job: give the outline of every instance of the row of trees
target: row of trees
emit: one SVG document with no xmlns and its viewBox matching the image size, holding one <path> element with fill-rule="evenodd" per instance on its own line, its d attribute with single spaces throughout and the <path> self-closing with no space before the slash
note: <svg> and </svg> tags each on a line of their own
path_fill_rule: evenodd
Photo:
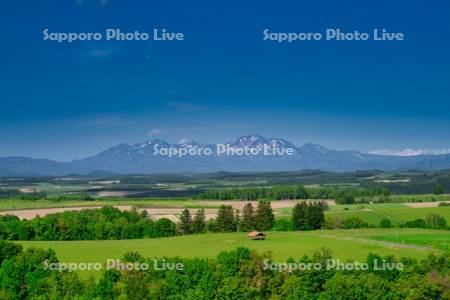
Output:
<svg viewBox="0 0 450 300">
<path fill-rule="evenodd" d="M 209 232 L 229 232 L 259 230 L 257 231 L 273 230 L 275 223 L 275 217 L 270 201 L 259 201 L 256 210 L 250 202 L 244 206 L 241 217 L 240 210 L 234 210 L 232 206 L 222 205 L 218 210 L 216 218 L 206 221 L 205 210 L 199 209 L 194 217 L 187 208 L 180 214 L 180 220 L 178 224 L 164 218 L 154 221 L 149 218 L 146 211 L 139 212 L 134 209 L 130 211 L 121 211 L 110 206 L 106 206 L 99 209 L 89 209 L 78 211 L 68 211 L 35 218 L 31 220 L 21 220 L 15 216 L 8 215 L 0 216 L 0 239 L 7 240 L 97 240 L 120 239 L 153 238 Z M 302 200 L 294 209 L 292 225 L 285 230 L 307 230 L 320 228 L 324 220 L 323 212 L 326 208 L 325 203 L 308 204 Z"/>
<path fill-rule="evenodd" d="M 216 220 L 210 220 L 207 225 L 209 231 L 220 232 L 250 231 L 255 230 L 261 231 L 268 230 L 272 230 L 275 222 L 275 219 L 273 211 L 271 207 L 271 203 L 266 201 L 259 201 L 257 208 L 255 209 L 251 203 L 247 203 L 244 207 L 241 215 L 239 210 L 234 210 L 232 206 L 227 205 L 223 205 L 219 208 Z"/>
<path fill-rule="evenodd" d="M 286 185 L 276 185 L 278 186 L 266 187 L 260 187 L 262 188 L 254 187 L 239 188 L 223 189 L 214 189 L 208 190 L 201 194 L 195 197 L 202 199 L 231 200 L 246 200 L 248 201 L 253 200 L 268 199 L 272 200 L 293 199 L 308 199 L 308 194 L 305 188 L 301 185 L 292 186 Z"/>
<path fill-rule="evenodd" d="M 194 218 L 191 215 L 190 211 L 186 209 L 182 212 L 178 226 L 180 234 L 202 233 L 207 231 L 212 232 L 225 232 L 248 231 L 256 230 L 261 231 L 268 230 L 272 230 L 275 223 L 275 217 L 270 202 L 264 201 L 259 201 L 256 211 L 251 203 L 247 203 L 244 207 L 241 215 L 239 210 L 235 210 L 231 205 L 222 205 L 218 210 L 216 218 L 206 221 L 205 214 L 203 209 L 198 210 Z"/>
<path fill-rule="evenodd" d="M 298 203 L 297 203 L 293 209 L 292 216 L 292 230 L 296 231 L 303 230 L 312 230 L 321 229 L 325 221 L 324 211 L 329 207 L 324 202 L 310 203 L 309 204 L 303 201 Z"/>
<path fill-rule="evenodd" d="M 286 223 L 285 220 L 275 220 L 274 214 L 270 202 L 266 201 L 259 201 L 256 210 L 251 203 L 247 203 L 243 208 L 241 217 L 239 210 L 235 210 L 230 206 L 224 205 L 220 207 L 216 220 L 209 222 L 207 226 L 210 231 L 228 232 L 241 231 L 250 231 L 254 230 L 261 231 L 272 230 L 274 229 L 284 231 L 312 230 L 319 229 L 324 225 L 325 220 L 324 211 L 328 209 L 326 202 L 318 202 L 308 203 L 304 201 L 300 201 L 293 209 L 292 215 L 292 219 L 288 221 L 286 226 L 280 226 L 276 223 Z M 215 226 L 210 225 L 215 222 Z"/>
<path fill-rule="evenodd" d="M 443 229 L 447 229 L 447 223 L 446 219 L 442 216 L 436 213 L 429 213 L 426 217 L 425 219 L 416 219 L 412 221 L 408 221 L 399 225 L 402 227 L 413 228 L 422 228 Z"/>
<path fill-rule="evenodd" d="M 276 222 L 270 202 L 260 201 L 255 211 L 250 202 L 245 207 L 241 218 L 239 210 L 235 210 L 230 206 L 224 205 L 219 208 L 216 218 L 207 222 L 204 209 L 199 209 L 193 217 L 187 208 L 180 214 L 180 222 L 177 224 L 165 218 L 154 221 L 149 218 L 146 211 L 138 212 L 134 209 L 130 211 L 121 211 L 110 206 L 106 206 L 99 209 L 89 209 L 78 211 L 70 211 L 48 215 L 44 217 L 37 217 L 31 220 L 21 220 L 16 216 L 8 215 L 0 216 L 0 240 L 96 240 L 150 238 L 164 237 L 208 232 L 228 232 L 258 230 L 271 230 Z"/>
<path fill-rule="evenodd" d="M 0 239 L 11 240 L 93 240 L 116 239 L 130 239 L 147 237 L 152 238 L 172 236 L 176 235 L 176 224 L 167 219 L 161 219 L 157 221 L 152 221 L 148 216 L 146 211 L 139 213 L 134 209 L 130 211 L 121 211 L 110 206 L 106 206 L 100 209 L 89 209 L 78 211 L 70 211 L 48 215 L 44 217 L 37 217 L 31 220 L 21 220 L 15 216 L 8 215 L 4 216 L 0 216 Z"/>
<path fill-rule="evenodd" d="M 194 233 L 204 233 L 206 230 L 206 218 L 204 209 L 199 209 L 196 214 L 194 218 L 192 218 L 190 211 L 186 208 L 182 213 L 180 217 L 179 229 L 180 233 L 184 235 Z"/>
<path fill-rule="evenodd" d="M 229 200 L 259 200 L 263 199 L 270 200 L 320 199 L 335 199 L 338 204 L 350 204 L 355 203 L 357 199 L 367 197 L 375 197 L 379 196 L 386 197 L 390 196 L 389 190 L 382 188 L 373 188 L 369 189 L 355 188 L 344 189 L 338 188 L 313 188 L 305 189 L 305 187 L 301 185 L 277 185 L 272 187 L 250 188 L 214 189 L 205 192 L 195 197 L 197 198 L 204 199 Z"/>
<path fill-rule="evenodd" d="M 326 268 L 326 264 L 332 257 L 329 250 L 324 249 L 309 256 L 304 256 L 300 261 L 288 260 L 290 264 L 314 265 L 316 267 L 290 271 L 265 267 L 273 262 L 270 254 L 259 254 L 246 248 L 239 248 L 226 252 L 222 252 L 215 258 L 195 258 L 191 259 L 165 258 L 167 263 L 179 263 L 183 265 L 183 271 L 173 269 L 162 271 L 154 270 L 152 260 L 144 258 L 136 252 L 125 253 L 122 261 L 133 263 L 146 263 L 151 267 L 147 270 L 103 270 L 97 280 L 78 278 L 77 272 L 55 271 L 45 268 L 44 261 L 55 264 L 58 260 L 53 251 L 33 248 L 23 250 L 21 246 L 0 240 L 0 299 L 124 299 L 337 299 L 449 299 L 448 276 L 450 272 L 450 257 L 446 255 L 429 257 L 420 261 L 409 258 L 396 259 L 391 256 L 384 257 L 374 254 L 369 254 L 364 262 L 369 267 L 365 270 L 357 269 L 347 271 Z M 375 268 L 376 261 L 391 264 L 403 263 L 403 270 L 380 270 Z"/>
<path fill-rule="evenodd" d="M 11 199 L 28 200 L 33 201 L 47 198 L 47 194 L 44 192 L 39 191 L 35 191 L 30 193 L 24 193 L 19 191 L 21 190 L 0 188 L 0 199 Z"/>
</svg>

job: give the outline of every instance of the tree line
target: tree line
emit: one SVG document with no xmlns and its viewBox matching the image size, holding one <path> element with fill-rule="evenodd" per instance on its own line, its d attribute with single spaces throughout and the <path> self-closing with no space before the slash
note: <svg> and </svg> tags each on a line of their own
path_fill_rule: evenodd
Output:
<svg viewBox="0 0 450 300">
<path fill-rule="evenodd" d="M 149 218 L 146 211 L 139 212 L 135 209 L 128 211 L 122 211 L 109 205 L 98 209 L 86 209 L 79 211 L 69 211 L 47 215 L 29 220 L 20 220 L 17 216 L 9 215 L 0 216 L 0 240 L 101 240 L 122 239 L 153 238 L 209 232 L 226 232 L 246 230 L 271 230 L 275 221 L 274 214 L 269 202 L 261 201 L 253 214 L 253 208 L 251 204 L 247 204 L 242 218 L 231 206 L 223 206 L 219 208 L 216 218 L 207 221 L 204 209 L 199 209 L 193 217 L 188 209 L 183 210 L 180 216 L 180 222 L 176 224 L 170 220 L 165 218 L 154 221 Z M 248 212 L 251 207 L 251 213 Z"/>
<path fill-rule="evenodd" d="M 139 212 L 135 209 L 124 211 L 108 206 L 97 209 L 87 209 L 79 211 L 68 211 L 35 218 L 31 220 L 21 220 L 16 216 L 8 215 L 0 216 L 0 240 L 101 240 L 169 237 L 177 235 L 184 235 L 211 232 L 246 232 L 255 230 L 260 231 L 292 231 L 315 230 L 323 228 L 334 229 L 368 228 L 372 226 L 357 217 L 353 217 L 343 220 L 337 217 L 330 217 L 326 219 L 324 213 L 328 208 L 326 202 L 314 202 L 300 201 L 293 207 L 291 218 L 275 218 L 274 212 L 269 201 L 259 201 L 256 208 L 250 202 L 245 204 L 241 212 L 228 205 L 222 205 L 218 210 L 216 218 L 207 220 L 204 209 L 198 209 L 194 216 L 188 209 L 183 210 L 180 216 L 180 222 L 176 223 L 168 219 L 164 218 L 154 221 L 149 218 L 146 211 Z M 420 228 L 448 229 L 445 218 L 435 213 L 429 213 L 426 218 L 403 222 L 395 225 L 399 227 Z M 394 226 L 389 219 L 382 219 L 378 227 L 386 228 Z"/>
<path fill-rule="evenodd" d="M 286 231 L 297 230 L 312 230 L 319 229 L 323 226 L 325 221 L 324 212 L 328 207 L 325 202 L 308 203 L 302 200 L 293 208 L 292 217 L 286 224 L 286 220 L 276 220 L 270 201 L 259 201 L 255 209 L 251 203 L 247 203 L 243 208 L 242 213 L 229 205 L 222 205 L 218 210 L 216 218 L 207 220 L 204 209 L 198 209 L 195 215 L 192 215 L 189 209 L 183 210 L 180 216 L 180 222 L 176 223 L 168 219 L 164 218 L 154 221 L 149 218 L 146 211 L 139 212 L 135 209 L 128 211 L 122 211 L 109 205 L 98 209 L 86 209 L 79 211 L 68 211 L 35 218 L 30 220 L 20 220 L 17 216 L 9 215 L 0 216 L 0 240 L 35 240 L 39 241 L 52 240 L 100 240 L 123 239 L 152 238 L 165 237 L 211 232 L 224 232 L 280 230 Z"/>
<path fill-rule="evenodd" d="M 204 199 L 227 200 L 244 200 L 248 201 L 253 200 L 269 199 L 271 200 L 294 199 L 308 199 L 308 194 L 305 188 L 301 185 L 292 186 L 284 185 L 277 185 L 270 187 L 251 187 L 241 188 L 219 189 L 214 189 L 208 190 L 197 196 L 194 198 Z"/>
<path fill-rule="evenodd" d="M 235 209 L 229 205 L 222 205 L 218 210 L 216 218 L 206 221 L 203 209 L 198 210 L 194 218 L 191 215 L 190 211 L 186 209 L 181 213 L 179 227 L 182 234 L 210 232 L 231 232 L 257 230 L 271 230 L 275 222 L 275 217 L 270 202 L 260 201 L 255 211 L 251 203 L 247 203 L 244 207 L 242 216 L 240 215 L 240 211 Z"/>
<path fill-rule="evenodd" d="M 153 222 L 148 216 L 145 210 L 140 213 L 133 209 L 129 211 L 121 211 L 118 209 L 110 206 L 106 206 L 99 209 L 87 209 L 79 211 L 68 211 L 61 213 L 51 214 L 44 217 L 39 217 L 29 220 L 20 220 L 18 217 L 10 215 L 0 216 L 0 239 L 9 240 L 97 240 L 120 239 L 130 239 L 147 237 L 150 238 L 173 236 L 177 234 L 176 224 L 167 219 L 161 219 Z"/>
<path fill-rule="evenodd" d="M 271 206 L 271 202 L 267 201 L 259 201 L 255 210 L 252 203 L 247 203 L 242 210 L 242 217 L 239 210 L 235 210 L 229 205 L 223 205 L 218 209 L 217 219 L 208 221 L 206 225 L 208 231 L 217 232 L 231 232 L 242 231 L 246 232 L 255 230 L 260 231 L 272 230 L 287 231 L 312 230 L 321 229 L 325 222 L 324 211 L 328 209 L 326 202 L 311 202 L 301 201 L 294 206 L 290 220 L 280 219 L 276 220 Z"/>
<path fill-rule="evenodd" d="M 10 189 L 0 188 L 0 199 L 10 199 L 27 200 L 34 201 L 38 200 L 45 199 L 47 198 L 47 194 L 45 192 L 39 191 L 35 191 L 28 193 L 24 193 L 19 190 L 15 189 Z"/>
<path fill-rule="evenodd" d="M 295 299 L 334 299 L 338 300 L 351 299 L 449 299 L 448 276 L 450 272 L 450 256 L 446 255 L 437 256 L 432 254 L 425 259 L 418 260 L 410 258 L 397 259 L 392 256 L 383 257 L 370 253 L 364 262 L 369 267 L 365 270 L 357 269 L 344 271 L 326 268 L 326 262 L 333 258 L 329 250 L 323 249 L 299 260 L 291 259 L 286 263 L 321 266 L 313 268 L 286 270 L 265 267 L 274 261 L 269 253 L 260 254 L 242 247 L 220 253 L 214 258 L 164 258 L 168 263 L 180 263 L 184 266 L 182 271 L 174 269 L 161 271 L 151 267 L 147 270 L 138 269 L 132 270 L 102 270 L 98 280 L 80 278 L 76 272 L 64 271 L 60 272 L 45 268 L 45 262 L 57 263 L 58 259 L 54 251 L 35 248 L 22 249 L 23 246 L 0 240 L 0 299 L 75 299 L 79 300 L 100 299 L 120 300 L 127 299 Z M 124 253 L 122 261 L 133 263 L 146 263 L 153 267 L 152 261 L 135 252 Z M 403 263 L 403 270 L 377 270 L 375 264 L 381 262 L 392 264 Z"/>
<path fill-rule="evenodd" d="M 243 201 L 256 200 L 290 200 L 313 199 L 335 199 L 338 204 L 350 204 L 355 203 L 358 198 L 369 197 L 375 197 L 379 196 L 386 197 L 390 196 L 389 190 L 380 187 L 368 189 L 358 188 L 349 188 L 345 189 L 339 188 L 310 188 L 306 189 L 303 185 L 277 185 L 269 187 L 249 187 L 241 188 L 219 189 L 214 189 L 208 190 L 199 195 L 198 195 L 193 198 L 202 199 L 227 200 L 239 200 Z"/>
</svg>

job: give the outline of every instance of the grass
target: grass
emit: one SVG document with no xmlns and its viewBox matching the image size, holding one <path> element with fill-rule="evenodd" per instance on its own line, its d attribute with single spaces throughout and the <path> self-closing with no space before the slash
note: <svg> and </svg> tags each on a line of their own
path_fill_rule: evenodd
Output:
<svg viewBox="0 0 450 300">
<path fill-rule="evenodd" d="M 444 217 L 450 225 L 450 206 L 440 207 L 413 208 L 401 203 L 384 203 L 382 204 L 364 204 L 342 205 L 329 206 L 329 210 L 325 212 L 326 216 L 334 217 L 338 217 L 342 219 L 346 219 L 352 217 L 357 217 L 370 224 L 375 225 L 379 225 L 380 221 L 385 218 L 390 219 L 392 222 L 397 223 L 404 221 L 409 221 L 421 218 L 424 220 L 429 213 L 436 213 Z M 281 216 L 285 216 L 290 217 L 292 210 L 290 207 L 277 210 Z"/>
<path fill-rule="evenodd" d="M 115 259 L 122 258 L 127 251 L 136 251 L 147 258 L 176 256 L 188 258 L 199 257 L 213 258 L 222 251 L 229 250 L 241 246 L 256 250 L 260 253 L 271 251 L 274 261 L 284 262 L 289 258 L 299 259 L 304 255 L 310 255 L 322 248 L 331 249 L 333 257 L 343 261 L 348 260 L 364 261 L 370 252 L 382 255 L 393 255 L 397 257 L 425 258 L 432 250 L 401 248 L 372 241 L 370 239 L 384 241 L 380 236 L 388 237 L 395 234 L 394 229 L 365 229 L 359 231 L 359 239 L 347 239 L 355 234 L 354 230 L 315 231 L 309 232 L 269 232 L 265 241 L 256 241 L 248 240 L 245 233 L 213 233 L 167 238 L 130 240 L 77 241 L 19 241 L 26 248 L 33 247 L 52 248 L 61 262 L 90 263 L 96 262 L 105 263 L 107 259 Z M 402 229 L 402 236 L 411 235 L 424 235 L 428 240 L 432 241 L 435 231 L 424 231 L 412 229 Z"/>
<path fill-rule="evenodd" d="M 347 211 L 336 211 L 328 212 L 327 211 L 326 216 L 333 217 L 338 217 L 342 219 L 346 219 L 350 218 L 357 217 L 370 224 L 373 224 L 378 225 L 383 218 L 386 218 L 386 216 L 380 213 L 375 211 L 353 210 L 349 210 Z"/>
<path fill-rule="evenodd" d="M 419 236 L 426 237 L 426 239 L 430 241 L 434 239 L 438 240 L 441 238 L 446 237 L 450 240 L 450 231 L 446 230 L 429 229 L 413 228 L 374 228 L 372 229 L 358 229 L 358 232 L 354 229 L 348 230 L 344 229 L 334 230 L 327 230 L 315 231 L 318 233 L 331 233 L 337 237 L 355 237 L 369 239 L 384 240 L 394 242 L 397 236 L 397 241 L 400 243 L 408 237 Z M 426 243 L 409 243 L 411 244 L 422 245 L 426 245 Z"/>
<path fill-rule="evenodd" d="M 412 220 L 420 218 L 425 218 L 430 213 L 437 213 L 442 216 L 446 219 L 449 224 L 450 222 L 450 206 L 444 207 L 433 207 L 421 208 L 399 207 L 373 207 L 376 211 L 384 215 L 390 219 L 396 221 L 403 221 Z"/>
<path fill-rule="evenodd" d="M 448 233 L 444 233 L 438 234 L 432 236 L 425 234 L 401 234 L 397 236 L 393 235 L 383 236 L 374 236 L 370 238 L 376 240 L 408 244 L 412 244 L 424 246 L 431 247 L 445 251 L 449 250 L 450 234 Z"/>
<path fill-rule="evenodd" d="M 370 237 L 375 240 L 385 241 L 392 242 L 408 244 L 412 244 L 430 247 L 444 251 L 448 251 L 450 248 L 448 244 L 450 243 L 450 232 L 436 233 L 431 235 L 424 233 L 411 234 L 405 233 L 399 233 L 393 236 L 393 234 L 377 236 Z"/>
<path fill-rule="evenodd" d="M 446 251 L 450 249 L 448 245 L 450 242 L 450 231 L 443 230 L 421 229 L 395 228 L 389 229 L 385 229 L 377 228 L 379 229 L 361 230 L 362 229 L 354 230 L 333 230 L 332 233 L 337 237 L 353 237 L 389 242 L 422 246 L 431 247 L 437 250 Z M 319 231 L 326 233 L 331 231 Z"/>
</svg>

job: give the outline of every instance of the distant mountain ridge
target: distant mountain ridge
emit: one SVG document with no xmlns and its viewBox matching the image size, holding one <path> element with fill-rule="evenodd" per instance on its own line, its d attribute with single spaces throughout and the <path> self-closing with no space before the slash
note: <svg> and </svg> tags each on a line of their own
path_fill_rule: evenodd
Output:
<svg viewBox="0 0 450 300">
<path fill-rule="evenodd" d="M 153 139 L 145 142 L 131 145 L 123 143 L 113 147 L 87 158 L 65 162 L 58 162 L 46 159 L 36 159 L 24 157 L 8 157 L 0 158 L 0 176 L 19 176 L 85 174 L 93 172 L 111 172 L 120 174 L 141 173 L 147 174 L 158 173 L 237 171 L 293 171 L 305 169 L 318 169 L 329 171 L 382 170 L 416 169 L 421 170 L 437 170 L 450 168 L 450 154 L 438 155 L 421 155 L 405 157 L 369 154 L 356 151 L 340 151 L 328 149 L 320 145 L 309 143 L 299 147 L 288 141 L 280 138 L 268 138 L 255 134 L 240 137 L 236 140 L 220 145 L 234 151 L 248 149 L 252 150 L 255 155 L 217 155 L 216 150 L 219 144 L 203 144 L 195 142 L 185 142 L 177 144 L 172 144 L 160 139 Z M 155 154 L 155 149 L 170 149 L 177 151 L 209 149 L 212 155 L 189 155 L 168 157 L 163 155 Z M 264 155 L 265 149 L 274 149 L 278 151 L 285 149 L 292 149 L 292 155 Z"/>
</svg>

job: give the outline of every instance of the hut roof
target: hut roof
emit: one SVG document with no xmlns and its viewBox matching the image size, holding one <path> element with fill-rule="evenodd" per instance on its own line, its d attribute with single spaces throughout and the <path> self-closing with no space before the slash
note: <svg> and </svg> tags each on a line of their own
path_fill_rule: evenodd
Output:
<svg viewBox="0 0 450 300">
<path fill-rule="evenodd" d="M 248 232 L 248 237 L 255 237 L 260 236 L 264 236 L 266 235 L 262 232 L 257 231 L 253 231 L 249 233 Z"/>
</svg>

